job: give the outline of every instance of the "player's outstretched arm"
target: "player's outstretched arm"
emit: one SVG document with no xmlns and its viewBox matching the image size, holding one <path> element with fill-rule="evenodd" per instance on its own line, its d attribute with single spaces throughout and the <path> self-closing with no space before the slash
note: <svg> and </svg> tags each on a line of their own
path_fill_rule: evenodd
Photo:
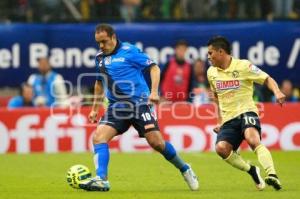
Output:
<svg viewBox="0 0 300 199">
<path fill-rule="evenodd" d="M 277 83 L 276 82 L 273 78 L 269 76 L 265 81 L 265 83 L 267 86 L 273 93 L 275 97 L 277 102 L 282 106 L 282 105 L 285 101 L 286 96 L 281 92 L 279 88 Z"/>
<path fill-rule="evenodd" d="M 97 121 L 97 117 L 99 109 L 99 106 L 102 101 L 103 103 L 104 95 L 104 91 L 103 87 L 102 82 L 97 80 L 95 83 L 94 88 L 94 97 L 93 102 L 92 109 L 88 117 L 88 118 L 91 123 L 95 123 Z"/>
<path fill-rule="evenodd" d="M 151 83 L 151 92 L 149 98 L 149 103 L 158 103 L 159 101 L 158 89 L 160 80 L 160 70 L 159 66 L 155 65 L 152 65 L 150 69 Z"/>
</svg>

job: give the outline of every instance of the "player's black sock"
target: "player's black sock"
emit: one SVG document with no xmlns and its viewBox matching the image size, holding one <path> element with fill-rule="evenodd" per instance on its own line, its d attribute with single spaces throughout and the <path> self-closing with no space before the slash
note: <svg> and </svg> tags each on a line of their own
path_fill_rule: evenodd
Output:
<svg viewBox="0 0 300 199">
<path fill-rule="evenodd" d="M 251 165 L 250 170 L 248 172 L 251 176 L 253 180 L 254 180 L 256 184 L 260 184 L 259 178 L 257 174 L 255 166 Z"/>
<path fill-rule="evenodd" d="M 268 176 L 274 177 L 278 179 L 278 176 L 275 174 L 269 174 Z"/>
</svg>

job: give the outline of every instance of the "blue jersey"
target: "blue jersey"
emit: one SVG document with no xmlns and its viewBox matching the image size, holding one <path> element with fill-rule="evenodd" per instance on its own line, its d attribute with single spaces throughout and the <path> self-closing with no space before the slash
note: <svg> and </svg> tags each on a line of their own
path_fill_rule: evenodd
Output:
<svg viewBox="0 0 300 199">
<path fill-rule="evenodd" d="M 55 72 L 51 71 L 44 77 L 43 75 L 39 74 L 33 74 L 30 78 L 32 82 L 30 82 L 30 85 L 32 85 L 34 92 L 35 96 L 34 97 L 35 99 L 40 96 L 41 96 L 45 97 L 46 101 L 46 105 L 50 107 L 51 106 L 55 103 L 55 94 L 52 93 L 55 93 L 54 87 L 55 83 L 54 83 L 56 78 L 58 74 Z"/>
<path fill-rule="evenodd" d="M 32 103 L 28 103 L 26 104 L 23 97 L 21 96 L 16 96 L 12 98 L 11 98 L 8 103 L 8 108 L 12 109 L 16 108 L 27 107 L 33 107 L 33 103 L 31 102 Z"/>
<path fill-rule="evenodd" d="M 144 69 L 151 66 L 155 64 L 149 57 L 149 56 L 142 52 L 136 47 L 128 43 L 118 41 L 115 49 L 112 53 L 108 55 L 104 55 L 101 51 L 97 53 L 95 61 L 96 63 L 97 76 L 97 80 L 102 81 L 105 88 L 105 93 L 107 98 L 109 99 L 110 105 L 112 105 L 116 102 L 123 102 L 121 101 L 131 102 L 135 104 L 138 104 L 147 102 L 149 94 L 150 94 L 148 86 L 144 78 L 143 73 Z"/>
</svg>

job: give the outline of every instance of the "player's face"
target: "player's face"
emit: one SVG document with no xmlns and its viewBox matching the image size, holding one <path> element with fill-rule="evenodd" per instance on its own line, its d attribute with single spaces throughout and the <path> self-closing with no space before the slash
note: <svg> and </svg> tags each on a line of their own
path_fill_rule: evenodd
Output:
<svg viewBox="0 0 300 199">
<path fill-rule="evenodd" d="M 208 45 L 208 59 L 212 66 L 220 66 L 221 64 L 222 53 L 220 49 L 218 49 L 214 48 L 211 44 L 209 47 Z"/>
<path fill-rule="evenodd" d="M 95 35 L 95 39 L 98 44 L 100 49 L 102 50 L 104 54 L 108 54 L 112 53 L 115 47 L 117 42 L 116 41 L 116 37 L 114 34 L 112 37 L 108 36 L 107 32 L 103 31 L 96 31 Z"/>
</svg>

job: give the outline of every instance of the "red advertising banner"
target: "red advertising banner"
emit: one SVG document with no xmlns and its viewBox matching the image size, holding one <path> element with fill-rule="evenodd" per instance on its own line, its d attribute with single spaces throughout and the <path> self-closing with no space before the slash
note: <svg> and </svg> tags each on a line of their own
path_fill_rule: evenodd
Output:
<svg viewBox="0 0 300 199">
<path fill-rule="evenodd" d="M 89 124 L 87 118 L 90 108 L 86 107 L 76 109 L 64 109 L 28 108 L 12 110 L 0 109 L 0 153 L 21 153 L 44 152 L 48 153 L 67 152 L 84 152 L 92 149 L 92 133 L 96 128 L 96 124 Z M 178 151 L 213 151 L 215 143 L 216 134 L 212 132 L 216 121 L 215 114 L 215 110 L 212 105 L 202 106 L 198 108 L 185 104 L 176 104 L 176 106 L 172 105 L 166 105 L 157 107 L 157 115 L 161 131 L 165 139 L 170 141 Z M 262 141 L 269 149 L 284 150 L 300 150 L 300 103 L 292 103 L 286 104 L 282 107 L 276 104 L 267 104 L 259 104 L 262 130 Z M 126 152 L 146 151 L 151 150 L 145 139 L 139 138 L 135 129 L 131 127 L 127 132 L 122 135 L 115 137 L 110 143 L 111 150 Z M 243 144 L 240 149 L 248 149 L 247 145 Z M 101 110 L 101 116 L 105 110 Z"/>
</svg>

